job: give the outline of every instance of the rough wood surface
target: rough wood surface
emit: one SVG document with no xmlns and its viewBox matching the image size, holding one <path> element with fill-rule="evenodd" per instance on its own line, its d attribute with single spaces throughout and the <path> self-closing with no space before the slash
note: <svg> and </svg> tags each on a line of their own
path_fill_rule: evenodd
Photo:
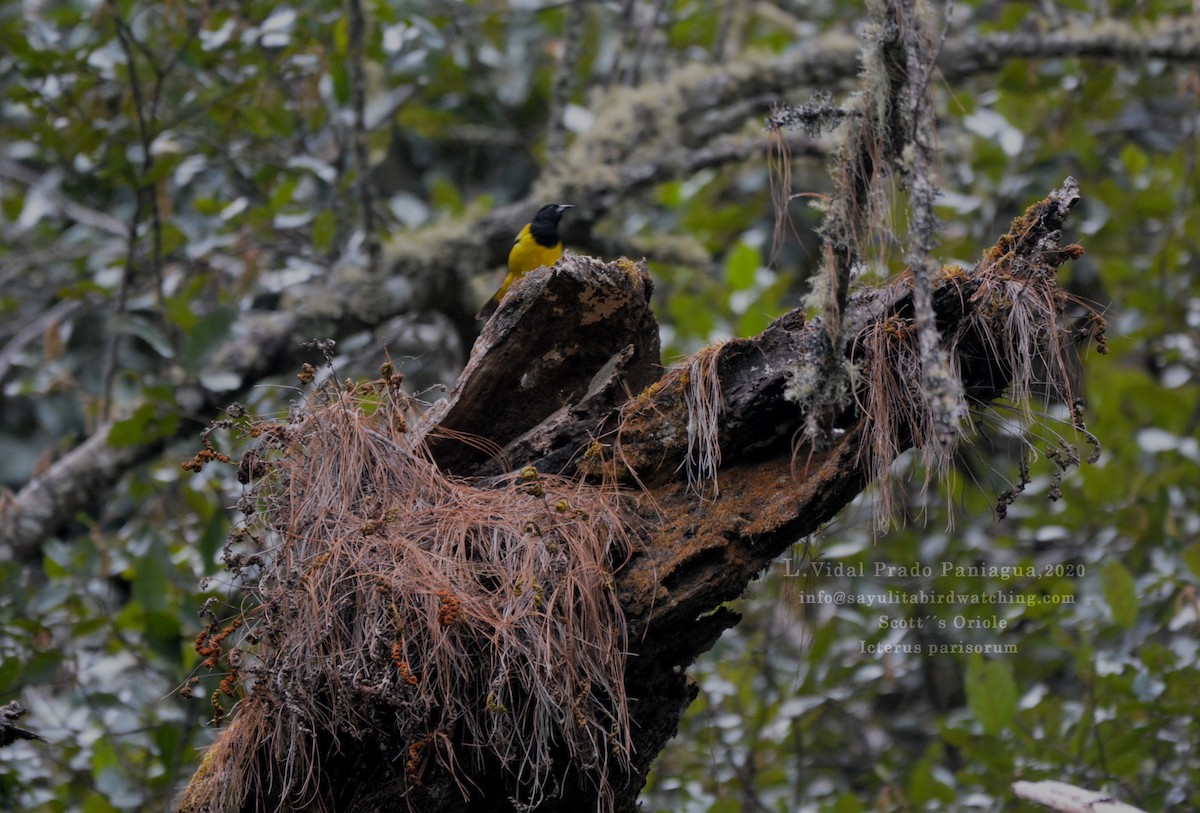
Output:
<svg viewBox="0 0 1200 813">
<path fill-rule="evenodd" d="M 631 811 L 651 761 L 676 730 L 679 718 L 696 693 L 681 671 L 740 618 L 720 605 L 741 594 L 774 558 L 830 520 L 862 490 L 868 480 L 862 457 L 866 419 L 856 408 L 841 411 L 835 442 L 824 450 L 796 444 L 806 416 L 785 394 L 790 376 L 800 365 L 820 365 L 827 346 L 819 319 L 807 323 L 798 309 L 779 317 L 758 337 L 724 343 L 715 351 L 724 409 L 717 439 L 723 453 L 719 495 L 700 498 L 683 473 L 688 417 L 685 377 L 669 372 L 638 395 L 639 385 L 628 388 L 634 400 L 613 402 L 615 380 L 645 382 L 648 341 L 642 340 L 639 353 L 623 355 L 618 349 L 637 343 L 631 338 L 607 336 L 602 351 L 594 354 L 592 371 L 573 367 L 561 392 L 587 392 L 589 396 L 567 400 L 539 423 L 525 413 L 518 427 L 497 426 L 497 410 L 461 408 L 452 429 L 462 433 L 500 432 L 513 465 L 531 464 L 547 471 L 597 474 L 601 468 L 630 487 L 633 507 L 646 519 L 643 544 L 618 573 L 618 589 L 630 628 L 631 658 L 627 681 L 638 731 L 635 775 L 620 804 Z M 958 362 L 969 403 L 982 404 L 1001 396 L 1010 376 L 1007 361 L 984 337 L 959 329 L 972 313 L 979 276 L 965 272 L 944 274 L 935 288 L 934 304 L 943 336 L 957 335 Z M 1070 178 L 1061 189 L 1029 209 L 986 256 L 981 268 L 1001 256 L 1015 275 L 1050 275 L 1075 252 L 1060 249 L 1061 226 L 1080 194 Z M 912 320 L 911 279 L 902 278 L 886 288 L 863 291 L 850 299 L 848 323 L 866 325 L 895 317 Z M 507 306 L 480 339 L 481 353 L 491 354 L 496 346 L 544 346 L 546 327 Z M 455 391 L 501 393 L 528 375 L 525 356 L 491 356 L 487 364 L 474 360 L 462 376 L 495 375 L 500 383 L 460 382 Z M 611 266 L 569 257 L 558 268 L 522 293 L 534 298 L 560 274 L 578 286 L 591 275 L 598 291 L 611 284 Z M 449 443 L 435 447 L 437 459 L 458 474 L 474 474 L 491 469 L 463 470 Z M 587 798 L 567 793 L 551 810 L 578 808 Z M 584 458 L 587 444 L 598 444 L 608 459 Z M 898 428 L 902 450 L 912 443 L 903 426 Z M 568 347 L 556 349 L 554 357 L 584 354 Z M 539 373 L 542 391 L 555 391 L 555 384 Z"/>
<path fill-rule="evenodd" d="M 563 468 L 547 462 L 558 451 L 576 452 L 579 432 L 659 376 L 659 329 L 649 303 L 653 287 L 646 265 L 624 260 L 608 264 L 592 258 L 569 255 L 552 269 L 539 269 L 525 276 L 513 287 L 474 345 L 471 357 L 450 394 L 423 423 L 429 450 L 446 471 L 475 475 L 497 471 L 503 460 L 517 466 L 538 459 L 545 470 Z"/>
</svg>

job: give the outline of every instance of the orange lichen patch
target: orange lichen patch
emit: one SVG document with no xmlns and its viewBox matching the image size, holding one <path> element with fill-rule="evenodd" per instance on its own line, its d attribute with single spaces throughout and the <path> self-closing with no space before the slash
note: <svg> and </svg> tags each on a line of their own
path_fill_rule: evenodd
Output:
<svg viewBox="0 0 1200 813">
<path fill-rule="evenodd" d="M 1084 248 L 1079 244 L 1070 244 L 1056 250 L 1043 252 L 1042 255 L 1046 260 L 1056 266 L 1060 265 L 1068 261 L 1077 259 L 1081 257 L 1086 253 Z"/>
<path fill-rule="evenodd" d="M 619 269 L 627 275 L 634 284 L 641 284 L 643 276 L 643 268 L 639 264 L 627 257 L 623 256 L 614 261 Z"/>
<path fill-rule="evenodd" d="M 648 623 L 696 600 L 697 595 L 739 594 L 747 579 L 762 568 L 761 552 L 755 548 L 757 538 L 794 531 L 797 537 L 814 530 L 797 511 L 797 505 L 811 506 L 815 515 L 829 506 L 840 506 L 849 496 L 830 485 L 855 480 L 860 468 L 856 453 L 860 429 L 848 432 L 836 445 L 823 451 L 797 455 L 798 470 L 786 455 L 748 463 L 742 461 L 726 469 L 726 486 L 718 496 L 700 502 L 682 481 L 654 488 L 655 526 L 645 550 L 620 572 L 619 592 L 628 613 L 648 618 Z M 712 567 L 714 556 L 722 564 Z"/>
<path fill-rule="evenodd" d="M 846 474 L 846 467 L 855 464 L 843 456 L 843 452 L 854 442 L 855 438 L 846 437 L 834 447 L 820 453 L 806 454 L 801 468 L 797 469 L 791 459 L 781 456 L 753 463 L 739 464 L 730 472 L 728 492 L 705 504 L 702 521 L 693 528 L 697 537 L 717 535 L 747 539 L 777 531 L 796 520 L 796 505 L 814 502 L 816 492 L 824 483 L 833 482 Z"/>
<path fill-rule="evenodd" d="M 615 456 L 631 475 L 643 485 L 661 482 L 679 470 L 684 470 L 690 485 L 698 493 L 717 490 L 716 476 L 721 457 L 718 438 L 724 403 L 717 367 L 723 350 L 733 343 L 719 343 L 700 350 L 682 364 L 669 370 L 656 382 L 622 408 L 616 433 Z"/>
<path fill-rule="evenodd" d="M 620 413 L 615 454 L 621 464 L 639 476 L 651 474 L 661 466 L 670 463 L 671 470 L 682 460 L 687 438 L 682 430 L 686 427 L 687 405 L 685 399 L 688 372 L 685 367 L 677 367 L 666 372 L 662 378 L 646 389 L 636 398 L 626 403 Z M 670 461 L 671 450 L 678 450 L 678 457 Z"/>
<path fill-rule="evenodd" d="M 660 378 L 645 388 L 639 397 L 652 397 L 658 393 L 664 386 L 664 379 Z"/>
<path fill-rule="evenodd" d="M 578 295 L 579 307 L 570 309 L 578 314 L 578 319 L 581 326 L 595 325 L 611 319 L 630 307 L 631 294 L 638 295 L 649 282 L 649 273 L 645 270 L 643 265 L 623 257 L 604 267 L 604 285 L 599 287 L 586 287 Z M 615 266 L 615 274 L 610 270 Z"/>
<path fill-rule="evenodd" d="M 443 626 L 448 626 L 456 621 L 459 616 L 462 604 L 462 600 L 447 591 L 442 590 L 435 592 L 440 601 L 437 616 L 438 623 Z"/>
<path fill-rule="evenodd" d="M 1049 199 L 1044 199 L 1031 205 L 1019 216 L 1012 221 L 1009 231 L 999 237 L 995 245 L 991 247 L 986 251 L 980 264 L 980 268 L 987 268 L 1008 259 L 1015 248 L 1019 247 L 1022 241 L 1036 230 L 1038 222 L 1049 205 Z"/>
<path fill-rule="evenodd" d="M 423 755 L 425 748 L 434 738 L 434 734 L 430 733 L 409 745 L 407 749 L 408 757 L 405 764 L 405 769 L 407 777 L 416 784 L 419 784 L 426 760 Z"/>
<path fill-rule="evenodd" d="M 1030 205 L 1021 216 L 1014 218 L 1008 231 L 997 240 L 996 244 L 986 251 L 976 270 L 976 274 L 997 274 L 1011 273 L 1025 278 L 1035 271 L 1051 274 L 1066 261 L 1080 257 L 1085 252 L 1081 245 L 1073 244 L 1051 250 L 1037 251 L 1037 245 L 1028 245 L 1028 238 L 1034 235 L 1040 236 L 1046 233 L 1042 223 L 1047 214 L 1062 206 L 1056 194 Z"/>
<path fill-rule="evenodd" d="M 968 271 L 960 265 L 954 264 L 950 264 L 941 267 L 937 282 L 942 283 L 960 283 L 968 280 L 970 276 Z"/>
</svg>

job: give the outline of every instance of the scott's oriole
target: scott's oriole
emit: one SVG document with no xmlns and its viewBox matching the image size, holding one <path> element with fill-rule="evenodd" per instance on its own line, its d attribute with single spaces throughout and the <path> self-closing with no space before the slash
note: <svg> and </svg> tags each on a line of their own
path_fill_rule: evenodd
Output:
<svg viewBox="0 0 1200 813">
<path fill-rule="evenodd" d="M 534 269 L 544 266 L 551 266 L 561 258 L 563 251 L 562 243 L 558 231 L 558 224 L 564 212 L 573 206 L 566 204 L 549 204 L 540 208 L 531 222 L 525 225 L 516 236 L 508 257 L 508 273 L 499 289 L 477 315 L 478 320 L 490 318 L 515 281 Z"/>
</svg>

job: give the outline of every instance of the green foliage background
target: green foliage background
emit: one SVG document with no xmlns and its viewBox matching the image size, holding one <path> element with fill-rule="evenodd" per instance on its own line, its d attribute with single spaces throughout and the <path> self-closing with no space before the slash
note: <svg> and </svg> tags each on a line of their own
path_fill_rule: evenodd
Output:
<svg viewBox="0 0 1200 813">
<path fill-rule="evenodd" d="M 923 472 L 897 465 L 906 498 L 891 532 L 874 533 L 869 494 L 817 538 L 803 541 L 737 604 L 747 618 L 693 669 L 702 695 L 659 762 L 643 801 L 649 810 L 1016 810 L 1011 781 L 1053 778 L 1108 791 L 1149 810 L 1200 808 L 1197 706 L 1200 542 L 1197 148 L 1199 74 L 1193 65 L 1070 59 L 1010 60 L 999 70 L 938 87 L 942 258 L 970 265 L 1020 210 L 1074 174 L 1085 197 L 1069 227 L 1088 255 L 1066 267 L 1064 285 L 1109 317 L 1109 355 L 1085 347 L 1080 372 L 1089 426 L 1105 447 L 1099 462 L 1071 473 L 1054 500 L 1050 465 L 1035 462 L 1032 485 L 1001 520 L 994 499 L 1018 474 L 1014 411 L 999 406 L 982 414 L 946 485 L 923 489 Z M 0 5 L 0 483 L 14 491 L 92 431 L 106 410 L 120 417 L 113 444 L 201 429 L 215 415 L 193 414 L 186 384 L 221 385 L 208 363 L 253 309 L 271 308 L 288 286 L 362 260 L 345 3 L 65 1 Z M 239 488 L 221 466 L 190 477 L 179 469 L 199 443 L 178 444 L 120 481 L 105 504 L 77 517 L 31 561 L 0 552 L 0 702 L 18 698 L 32 710 L 25 723 L 51 742 L 0 749 L 0 808 L 29 811 L 165 809 L 212 736 L 207 699 L 220 677 L 204 675 L 193 700 L 176 691 L 198 664 L 191 646 L 205 598 L 237 605 L 217 561 Z M 536 2 L 367 2 L 368 147 L 386 239 L 524 196 L 546 159 L 543 145 L 566 9 Z M 801 196 L 789 205 L 795 231 L 773 252 L 772 174 L 765 159 L 702 170 L 618 203 L 595 227 L 598 238 L 650 257 L 668 361 L 722 337 L 752 334 L 798 302 L 817 259 L 816 213 Z M 639 72 L 646 83 L 687 61 L 707 62 L 718 40 L 737 53 L 801 49 L 832 33 L 856 32 L 867 15 L 857 3 L 673 2 L 589 5 L 568 118 L 586 123 L 619 55 L 628 66 L 631 41 L 622 8 L 649 15 Z M 954 3 L 948 35 L 1099 25 L 1111 16 L 1149 29 L 1158 19 L 1192 12 L 1186 2 L 977 2 Z M 284 369 L 274 384 L 247 396 L 258 413 L 286 411 L 295 380 Z M 792 191 L 820 195 L 830 187 L 820 160 L 795 161 Z M 1067 432 L 1062 405 L 1041 405 L 1051 421 L 1033 434 L 1039 451 Z M 992 606 L 936 603 L 932 596 L 982 596 L 1000 591 L 1025 599 Z M 874 252 L 877 275 L 898 272 L 903 246 L 882 240 Z M 929 654 L 931 645 L 960 643 L 1007 647 L 1004 652 Z M 449 384 L 462 353 L 424 375 Z M 965 575 L 955 568 L 991 565 L 1018 576 Z M 883 604 L 813 601 L 839 592 Z"/>
</svg>

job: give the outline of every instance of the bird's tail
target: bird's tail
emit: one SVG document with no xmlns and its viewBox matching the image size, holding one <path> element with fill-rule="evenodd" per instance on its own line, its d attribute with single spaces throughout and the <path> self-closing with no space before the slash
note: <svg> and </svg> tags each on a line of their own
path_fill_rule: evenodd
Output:
<svg viewBox="0 0 1200 813">
<path fill-rule="evenodd" d="M 490 319 L 497 309 L 500 303 L 500 296 L 494 296 L 485 303 L 475 316 L 476 320 L 486 323 Z"/>
</svg>

